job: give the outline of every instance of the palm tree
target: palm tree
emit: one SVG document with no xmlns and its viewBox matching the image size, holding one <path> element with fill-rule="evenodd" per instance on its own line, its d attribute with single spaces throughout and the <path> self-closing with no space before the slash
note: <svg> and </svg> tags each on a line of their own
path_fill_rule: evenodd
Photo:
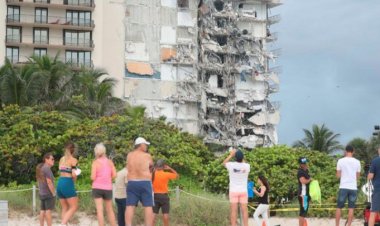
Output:
<svg viewBox="0 0 380 226">
<path fill-rule="evenodd" d="M 43 79 L 37 74 L 35 74 L 33 69 L 29 64 L 19 67 L 14 66 L 7 58 L 5 64 L 0 70 L 0 96 L 2 104 L 16 104 L 20 106 L 30 106 L 38 103 L 39 98 L 41 94 L 41 84 L 43 83 Z"/>
<path fill-rule="evenodd" d="M 48 57 L 50 56 L 45 55 L 40 57 L 38 56 L 33 56 L 29 58 L 29 63 L 33 68 L 34 72 L 38 77 L 43 78 L 44 83 L 42 84 L 40 88 L 42 91 L 41 102 L 45 104 L 48 109 L 52 110 L 57 108 L 70 98 L 70 87 L 72 76 L 72 72 L 68 66 L 64 63 L 58 59 L 59 53 L 53 58 Z"/>
<path fill-rule="evenodd" d="M 323 152 L 329 153 L 334 150 L 342 148 L 341 147 L 341 146 L 337 140 L 337 139 L 340 135 L 341 134 L 336 134 L 332 131 L 329 129 L 323 124 L 320 126 L 314 124 L 311 131 L 306 129 L 303 129 L 305 136 L 306 137 L 301 140 L 296 141 L 293 145 L 293 147 L 299 147 L 306 148 L 311 150 L 315 150 Z"/>
<path fill-rule="evenodd" d="M 73 95 L 71 99 L 71 105 L 68 110 L 76 112 L 83 115 L 83 116 L 96 117 L 113 114 L 113 113 L 120 112 L 124 107 L 124 102 L 120 99 L 112 96 L 112 91 L 115 81 L 114 79 L 105 76 L 108 74 L 104 71 L 99 69 L 91 69 L 83 68 L 76 74 L 75 74 L 72 81 L 73 85 Z"/>
</svg>

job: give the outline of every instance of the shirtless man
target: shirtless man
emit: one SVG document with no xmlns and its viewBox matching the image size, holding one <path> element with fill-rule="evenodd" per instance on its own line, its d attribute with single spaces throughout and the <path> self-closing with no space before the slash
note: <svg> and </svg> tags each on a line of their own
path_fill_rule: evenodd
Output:
<svg viewBox="0 0 380 226">
<path fill-rule="evenodd" d="M 144 138 L 140 137 L 135 140 L 134 146 L 134 150 L 127 155 L 127 169 L 128 173 L 127 177 L 128 181 L 127 188 L 126 213 L 125 211 L 126 226 L 132 226 L 132 222 L 134 213 L 134 210 L 138 203 L 140 201 L 144 207 L 145 221 L 145 226 L 152 226 L 153 220 L 153 212 L 152 208 L 154 204 L 153 197 L 152 181 L 151 183 L 152 176 L 151 172 L 153 165 L 153 161 L 151 155 L 147 152 L 149 143 Z"/>
</svg>

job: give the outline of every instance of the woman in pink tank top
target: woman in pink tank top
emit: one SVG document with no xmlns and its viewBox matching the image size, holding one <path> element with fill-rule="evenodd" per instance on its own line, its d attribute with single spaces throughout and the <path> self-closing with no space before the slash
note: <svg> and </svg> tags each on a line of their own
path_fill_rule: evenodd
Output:
<svg viewBox="0 0 380 226">
<path fill-rule="evenodd" d="M 106 149 L 103 143 L 98 143 L 94 149 L 95 155 L 95 159 L 92 164 L 91 174 L 92 186 L 92 196 L 95 202 L 97 212 L 98 226 L 105 226 L 103 211 L 103 200 L 104 202 L 108 220 L 111 226 L 116 226 L 116 222 L 115 215 L 113 210 L 112 201 L 112 181 L 116 176 L 116 170 L 114 165 L 112 161 L 106 157 Z"/>
</svg>

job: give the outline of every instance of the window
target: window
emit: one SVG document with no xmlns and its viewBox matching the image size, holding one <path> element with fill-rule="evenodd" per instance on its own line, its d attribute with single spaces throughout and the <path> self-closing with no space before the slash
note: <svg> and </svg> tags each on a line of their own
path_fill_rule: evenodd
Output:
<svg viewBox="0 0 380 226">
<path fill-rule="evenodd" d="M 82 26 L 90 26 L 92 25 L 91 16 L 91 12 L 87 11 L 78 11 L 68 10 L 66 13 L 66 21 L 73 25 Z"/>
<path fill-rule="evenodd" d="M 48 21 L 48 12 L 47 8 L 36 8 L 35 11 L 35 22 L 38 23 L 47 23 Z"/>
<path fill-rule="evenodd" d="M 45 48 L 35 48 L 34 51 L 34 56 L 43 57 L 41 56 L 47 55 L 47 49 Z"/>
<path fill-rule="evenodd" d="M 50 0 L 34 0 L 35 3 L 50 3 Z"/>
<path fill-rule="evenodd" d="M 19 48 L 17 47 L 6 47 L 6 57 L 13 63 L 18 63 L 19 61 Z"/>
<path fill-rule="evenodd" d="M 177 0 L 178 6 L 178 8 L 189 8 L 189 0 Z"/>
<path fill-rule="evenodd" d="M 92 66 L 91 57 L 91 52 L 87 51 L 66 51 L 65 58 L 66 56 L 66 63 L 69 63 L 75 66 L 82 66 L 90 67 Z"/>
<path fill-rule="evenodd" d="M 7 26 L 6 31 L 6 42 L 13 42 L 20 43 L 21 41 L 21 27 Z"/>
<path fill-rule="evenodd" d="M 64 0 L 64 4 L 67 5 L 80 5 L 89 6 L 93 6 L 93 0 Z"/>
<path fill-rule="evenodd" d="M 33 31 L 33 43 L 42 44 L 48 44 L 49 42 L 49 30 L 46 28 L 34 28 Z"/>
<path fill-rule="evenodd" d="M 20 7 L 18 6 L 8 6 L 7 9 L 7 21 L 12 22 L 16 21 L 19 22 L 20 20 Z"/>
<path fill-rule="evenodd" d="M 81 46 L 88 47 L 92 47 L 91 31 L 77 31 L 65 30 L 64 33 L 64 45 Z"/>
</svg>

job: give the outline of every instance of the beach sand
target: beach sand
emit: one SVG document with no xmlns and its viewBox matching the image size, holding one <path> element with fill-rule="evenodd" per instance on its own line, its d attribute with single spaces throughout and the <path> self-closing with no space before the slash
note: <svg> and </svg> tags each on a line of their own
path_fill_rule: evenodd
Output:
<svg viewBox="0 0 380 226">
<path fill-rule="evenodd" d="M 25 214 L 17 213 L 14 212 L 10 214 L 8 222 L 8 226 L 35 226 L 39 225 L 38 216 L 29 216 Z M 70 226 L 98 226 L 96 219 L 96 216 L 89 216 L 83 213 L 76 213 L 74 221 Z M 282 218 L 274 217 L 270 219 L 271 226 L 281 225 L 282 226 L 298 226 L 298 218 Z M 308 218 L 308 226 L 335 226 L 335 220 L 326 218 Z M 59 217 L 57 213 L 53 213 L 53 226 L 60 226 Z M 363 226 L 363 219 L 355 219 L 352 226 Z M 253 219 L 250 219 L 249 226 L 255 226 Z M 341 220 L 341 226 L 344 226 L 345 220 Z"/>
</svg>

